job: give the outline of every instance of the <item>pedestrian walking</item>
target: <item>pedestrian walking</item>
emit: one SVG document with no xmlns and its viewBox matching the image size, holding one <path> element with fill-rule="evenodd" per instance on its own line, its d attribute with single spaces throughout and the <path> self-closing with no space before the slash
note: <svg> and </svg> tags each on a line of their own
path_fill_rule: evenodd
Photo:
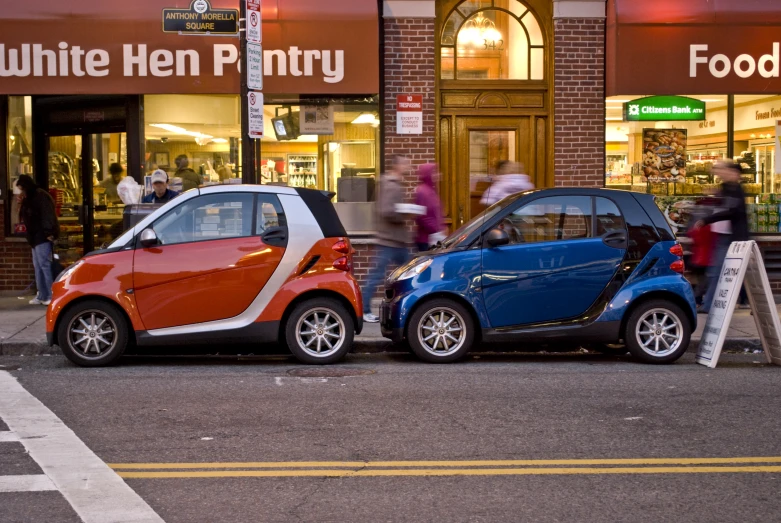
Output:
<svg viewBox="0 0 781 523">
<path fill-rule="evenodd" d="M 695 225 L 697 229 L 710 225 L 716 237 L 714 250 L 707 276 L 709 281 L 708 289 L 699 312 L 707 314 L 713 301 L 719 278 L 719 273 L 731 243 L 735 241 L 747 241 L 749 237 L 748 219 L 746 211 L 745 194 L 740 183 L 741 170 L 738 164 L 728 161 L 717 162 L 714 168 L 714 173 L 722 182 L 718 196 L 720 209 L 708 216 L 699 220 Z M 745 301 L 745 293 L 741 291 L 741 302 Z"/>
<path fill-rule="evenodd" d="M 402 184 L 404 177 L 410 170 L 410 162 L 405 156 L 395 156 L 392 161 L 391 169 L 388 173 L 381 175 L 378 189 L 379 193 L 377 205 L 377 267 L 369 273 L 362 291 L 364 315 L 364 321 L 371 323 L 379 323 L 379 318 L 371 312 L 371 300 L 378 286 L 385 278 L 387 270 L 390 265 L 400 265 L 405 264 L 409 256 L 409 235 L 406 225 L 406 215 L 399 212 L 396 205 L 403 201 L 403 188 Z"/>
<path fill-rule="evenodd" d="M 710 225 L 697 227 L 696 224 L 702 219 L 710 215 L 714 206 L 714 198 L 705 198 L 698 201 L 691 211 L 690 225 L 687 235 L 691 241 L 691 255 L 687 267 L 696 278 L 696 284 L 694 288 L 695 300 L 698 306 L 702 305 L 703 298 L 709 288 L 708 271 L 712 263 L 713 253 L 716 239 Z"/>
<path fill-rule="evenodd" d="M 498 163 L 496 171 L 499 176 L 497 180 L 486 190 L 481 199 L 481 204 L 485 206 L 490 206 L 510 195 L 520 192 L 534 189 L 534 184 L 530 181 L 530 177 L 526 174 L 522 174 L 525 169 L 523 163 L 505 160 Z"/>
<path fill-rule="evenodd" d="M 168 176 L 166 172 L 160 169 L 153 171 L 151 177 L 151 181 L 153 189 L 153 192 L 143 198 L 141 203 L 148 203 L 161 204 L 166 203 L 177 196 L 179 193 L 170 189 L 168 186 Z"/>
<path fill-rule="evenodd" d="M 418 172 L 419 184 L 416 190 L 415 203 L 425 208 L 425 214 L 417 215 L 416 220 L 417 230 L 415 240 L 418 251 L 427 251 L 433 245 L 445 238 L 444 229 L 444 222 L 441 210 L 441 203 L 436 190 L 436 184 L 439 174 L 436 164 L 429 163 L 419 167 Z"/>
<path fill-rule="evenodd" d="M 182 179 L 182 186 L 183 192 L 200 186 L 202 181 L 201 177 L 191 168 L 189 166 L 189 159 L 184 153 L 175 158 L 175 165 L 177 166 L 177 170 L 174 176 Z"/>
<path fill-rule="evenodd" d="M 53 198 L 45 191 L 36 185 L 32 178 L 27 175 L 20 175 L 16 182 L 16 186 L 22 191 L 24 196 L 20 210 L 20 219 L 26 228 L 26 238 L 32 249 L 32 253 L 37 291 L 37 296 L 28 302 L 33 305 L 47 305 L 51 302 L 53 278 L 52 266 L 53 258 L 53 243 L 59 235 L 59 226 Z"/>
</svg>

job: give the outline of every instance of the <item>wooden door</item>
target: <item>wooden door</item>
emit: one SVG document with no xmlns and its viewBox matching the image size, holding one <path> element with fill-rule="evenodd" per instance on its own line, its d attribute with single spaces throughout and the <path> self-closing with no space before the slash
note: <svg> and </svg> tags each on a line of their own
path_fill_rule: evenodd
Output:
<svg viewBox="0 0 781 523">
<path fill-rule="evenodd" d="M 445 213 L 451 227 L 456 228 L 484 209 L 480 202 L 482 195 L 495 177 L 497 163 L 506 160 L 523 163 L 524 170 L 536 187 L 543 187 L 547 185 L 546 175 L 548 171 L 546 119 L 529 115 L 525 116 L 457 116 L 440 120 L 440 155 L 443 175 L 441 192 Z"/>
</svg>

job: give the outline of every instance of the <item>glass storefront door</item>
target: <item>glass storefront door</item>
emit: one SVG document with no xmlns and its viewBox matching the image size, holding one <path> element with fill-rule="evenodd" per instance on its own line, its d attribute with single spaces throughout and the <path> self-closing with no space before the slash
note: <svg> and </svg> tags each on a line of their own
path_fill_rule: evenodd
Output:
<svg viewBox="0 0 781 523">
<path fill-rule="evenodd" d="M 60 225 L 60 235 L 55 248 L 63 265 L 69 265 L 85 254 L 112 240 L 121 234 L 124 207 L 117 193 L 117 183 L 126 175 L 127 153 L 125 132 L 124 133 L 49 136 L 48 141 L 48 188 L 53 198 Z"/>
</svg>

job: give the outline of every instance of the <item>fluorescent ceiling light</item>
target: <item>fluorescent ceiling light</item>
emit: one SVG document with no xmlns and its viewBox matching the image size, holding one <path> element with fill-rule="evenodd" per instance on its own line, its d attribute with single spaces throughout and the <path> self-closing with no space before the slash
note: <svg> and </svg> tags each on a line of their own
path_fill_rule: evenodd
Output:
<svg viewBox="0 0 781 523">
<path fill-rule="evenodd" d="M 184 128 L 169 124 L 150 124 L 150 126 L 159 128 L 174 133 L 184 133 L 187 131 Z"/>
<path fill-rule="evenodd" d="M 353 124 L 373 124 L 377 119 L 373 113 L 362 113 L 351 122 Z"/>
<path fill-rule="evenodd" d="M 606 117 L 605 120 L 610 121 L 623 121 L 623 118 L 621 117 Z"/>
<path fill-rule="evenodd" d="M 215 143 L 227 143 L 228 141 L 227 139 L 221 138 L 214 138 L 212 141 Z"/>
<path fill-rule="evenodd" d="M 150 126 L 162 129 L 170 132 L 176 134 L 191 136 L 198 138 L 211 138 L 214 136 L 198 132 L 189 131 L 184 128 L 178 126 L 162 123 L 164 124 L 150 124 Z"/>
<path fill-rule="evenodd" d="M 725 100 L 721 99 L 715 99 L 701 98 L 700 101 L 705 102 L 721 102 Z"/>
</svg>

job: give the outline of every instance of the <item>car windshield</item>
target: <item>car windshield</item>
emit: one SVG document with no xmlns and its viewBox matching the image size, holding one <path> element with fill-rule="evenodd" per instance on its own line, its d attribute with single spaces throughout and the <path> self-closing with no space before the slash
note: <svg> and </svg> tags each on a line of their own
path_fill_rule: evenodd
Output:
<svg viewBox="0 0 781 523">
<path fill-rule="evenodd" d="M 444 248 L 454 248 L 459 247 L 462 242 L 471 236 L 473 232 L 479 228 L 487 221 L 512 204 L 525 194 L 523 193 L 517 193 L 507 197 L 492 205 L 466 223 L 442 241 L 439 247 Z"/>
</svg>

